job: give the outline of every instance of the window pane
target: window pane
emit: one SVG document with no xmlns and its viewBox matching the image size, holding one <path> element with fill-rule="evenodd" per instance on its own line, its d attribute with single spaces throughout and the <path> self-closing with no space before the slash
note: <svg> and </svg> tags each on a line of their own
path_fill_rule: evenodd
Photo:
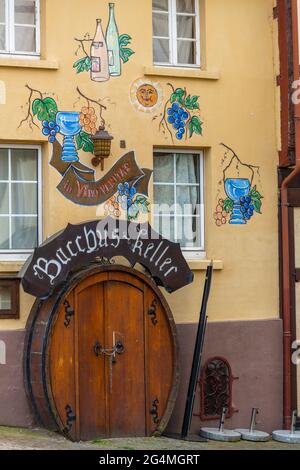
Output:
<svg viewBox="0 0 300 470">
<path fill-rule="evenodd" d="M 200 248 L 200 234 L 199 225 L 200 219 L 197 217 L 176 217 L 177 224 L 176 237 L 176 241 L 180 243 L 182 247 L 191 248 Z"/>
<path fill-rule="evenodd" d="M 189 215 L 193 214 L 195 215 L 200 213 L 199 206 L 200 203 L 199 198 L 199 186 L 176 186 L 176 204 L 180 206 L 182 214 L 189 214 Z"/>
<path fill-rule="evenodd" d="M 9 214 L 9 188 L 8 183 L 0 183 L 0 214 Z M 0 224 L 1 222 L 1 217 L 0 219 Z"/>
<path fill-rule="evenodd" d="M 37 214 L 37 184 L 33 183 L 12 183 L 11 189 L 12 205 L 12 214 Z"/>
<path fill-rule="evenodd" d="M 154 156 L 154 181 L 155 183 L 159 182 L 170 183 L 174 182 L 174 159 L 173 155 L 164 154 L 160 155 L 156 154 Z"/>
<path fill-rule="evenodd" d="M 37 150 L 31 149 L 11 149 L 11 162 L 12 180 L 25 181 L 37 181 Z"/>
<path fill-rule="evenodd" d="M 35 28 L 31 27 L 16 26 L 15 29 L 15 50 L 18 52 L 34 52 L 36 51 Z"/>
<path fill-rule="evenodd" d="M 0 149 L 0 180 L 8 180 L 8 149 Z"/>
<path fill-rule="evenodd" d="M 0 0 L 0 22 L 5 22 L 5 0 Z"/>
<path fill-rule="evenodd" d="M 152 3 L 153 10 L 166 11 L 168 11 L 168 0 L 153 0 Z"/>
<path fill-rule="evenodd" d="M 189 38 L 193 39 L 196 37 L 195 30 L 195 18 L 190 16 L 177 16 L 177 37 L 180 38 Z"/>
<path fill-rule="evenodd" d="M 169 20 L 168 15 L 165 14 L 153 13 L 152 24 L 153 22 L 153 36 L 156 36 L 169 37 Z"/>
<path fill-rule="evenodd" d="M 178 46 L 178 63 L 181 64 L 194 64 L 196 63 L 195 42 L 193 41 L 182 41 L 178 40 L 177 42 Z"/>
<path fill-rule="evenodd" d="M 30 249 L 34 248 L 37 244 L 37 217 L 12 217 L 12 249 Z"/>
<path fill-rule="evenodd" d="M 0 286 L 0 309 L 3 310 L 10 310 L 11 308 L 11 288 L 2 286 L 1 288 Z"/>
<path fill-rule="evenodd" d="M 155 207 L 155 211 L 161 213 L 173 213 L 174 211 L 174 186 L 172 185 L 154 185 L 154 204 L 156 204 L 160 206 L 161 207 Z"/>
<path fill-rule="evenodd" d="M 190 154 L 176 154 L 176 179 L 177 183 L 182 183 L 199 184 L 199 156 Z"/>
<path fill-rule="evenodd" d="M 35 1 L 33 0 L 15 0 L 15 24 L 29 24 L 34 25 L 35 23 Z"/>
<path fill-rule="evenodd" d="M 157 216 L 155 217 L 154 218 L 154 229 L 164 237 L 172 241 L 175 241 L 174 234 L 174 217 L 162 216 Z"/>
<path fill-rule="evenodd" d="M 153 39 L 153 50 L 154 62 L 165 63 L 169 63 L 169 40 L 167 39 Z"/>
<path fill-rule="evenodd" d="M 4 25 L 0 25 L 0 50 L 4 51 L 5 49 L 6 51 L 5 38 L 5 27 Z"/>
<path fill-rule="evenodd" d="M 177 12 L 182 13 L 195 13 L 195 0 L 177 0 Z"/>
<path fill-rule="evenodd" d="M 9 249 L 9 218 L 7 217 L 0 217 L 0 250 Z"/>
</svg>

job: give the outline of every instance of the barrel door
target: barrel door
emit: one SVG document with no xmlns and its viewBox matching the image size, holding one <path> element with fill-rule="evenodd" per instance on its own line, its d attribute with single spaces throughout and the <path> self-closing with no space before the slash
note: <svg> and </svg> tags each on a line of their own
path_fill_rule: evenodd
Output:
<svg viewBox="0 0 300 470">
<path fill-rule="evenodd" d="M 87 440 L 99 437 L 146 436 L 161 432 L 166 425 L 172 411 L 178 384 L 176 335 L 170 311 L 157 288 L 144 276 L 132 270 L 114 267 L 109 269 L 89 273 L 72 286 L 54 309 L 49 321 L 43 348 L 44 361 L 46 397 L 54 420 L 62 432 L 74 440 Z M 32 390 L 31 397 L 35 403 L 40 403 L 36 399 L 32 385 L 38 378 L 33 376 L 34 369 L 29 367 L 28 375 Z M 36 332 L 40 333 L 38 315 L 37 320 L 32 327 L 34 338 Z M 30 354 L 32 358 L 34 352 L 31 347 Z"/>
</svg>

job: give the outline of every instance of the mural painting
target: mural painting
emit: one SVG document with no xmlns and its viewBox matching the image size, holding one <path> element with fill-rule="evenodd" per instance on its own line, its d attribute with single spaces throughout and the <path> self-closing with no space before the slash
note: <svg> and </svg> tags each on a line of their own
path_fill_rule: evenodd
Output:
<svg viewBox="0 0 300 470">
<path fill-rule="evenodd" d="M 153 171 L 139 167 L 135 159 L 135 153 L 131 151 L 122 156 L 100 180 L 95 180 L 95 170 L 81 163 L 79 156 L 80 151 L 93 153 L 94 147 L 92 136 L 96 131 L 96 125 L 100 122 L 100 128 L 105 128 L 105 122 L 102 113 L 107 107 L 99 100 L 95 100 L 87 96 L 77 87 L 78 98 L 86 100 L 86 105 L 82 107 L 80 111 L 60 111 L 56 101 L 53 96 L 48 96 L 38 90 L 26 85 L 29 92 L 27 115 L 20 123 L 20 128 L 26 121 L 30 128 L 36 127 L 42 130 L 42 134 L 47 137 L 49 142 L 54 146 L 50 163 L 61 175 L 62 179 L 57 188 L 60 193 L 75 204 L 90 206 L 95 206 L 106 203 L 105 210 L 111 215 L 118 217 L 125 212 L 128 220 L 136 220 L 140 214 L 149 213 L 148 186 Z"/>
<path fill-rule="evenodd" d="M 97 82 L 106 82 L 112 77 L 117 77 L 121 75 L 122 71 L 122 63 L 126 63 L 134 53 L 132 49 L 126 46 L 130 45 L 132 39 L 130 35 L 126 34 L 119 34 L 115 16 L 114 3 L 109 3 L 109 20 L 105 36 L 104 33 L 101 19 L 96 19 L 96 31 L 93 39 L 87 32 L 82 39 L 75 38 L 79 45 L 75 55 L 78 56 L 79 52 L 85 54 L 72 65 L 78 73 L 89 72 L 91 80 Z"/>
<path fill-rule="evenodd" d="M 260 177 L 260 167 L 243 162 L 233 150 L 225 144 L 220 144 L 225 148 L 225 152 L 221 161 L 221 165 L 223 169 L 223 178 L 218 182 L 217 205 L 214 215 L 215 222 L 218 227 L 225 225 L 227 222 L 231 225 L 245 225 L 252 219 L 255 214 L 261 214 L 263 197 L 260 191 L 261 182 Z"/>
<path fill-rule="evenodd" d="M 160 117 L 159 130 L 167 137 L 169 133 L 172 140 L 175 134 L 176 139 L 181 140 L 185 137 L 186 140 L 190 138 L 195 134 L 202 135 L 203 127 L 203 123 L 200 117 L 200 113 L 199 96 L 188 94 L 186 88 L 176 88 L 170 83 L 166 84 L 172 89 L 169 97 L 165 104 L 163 112 L 158 116 L 154 116 L 153 121 Z"/>
<path fill-rule="evenodd" d="M 162 88 L 159 82 L 155 82 L 147 79 L 140 78 L 133 83 L 131 87 L 130 94 L 130 98 L 132 103 L 138 111 L 147 113 L 151 113 L 157 110 L 161 106 L 163 99 L 163 95 Z"/>
</svg>

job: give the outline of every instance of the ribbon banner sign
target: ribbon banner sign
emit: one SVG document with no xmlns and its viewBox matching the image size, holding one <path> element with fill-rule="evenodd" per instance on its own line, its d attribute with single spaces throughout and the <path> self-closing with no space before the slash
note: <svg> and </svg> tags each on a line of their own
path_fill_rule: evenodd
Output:
<svg viewBox="0 0 300 470">
<path fill-rule="evenodd" d="M 104 177 L 95 181 L 95 171 L 79 162 L 65 162 L 61 160 L 62 147 L 56 140 L 53 145 L 53 154 L 50 163 L 61 175 L 62 179 L 57 188 L 61 194 L 74 203 L 79 205 L 92 206 L 102 204 L 112 197 L 117 192 L 119 183 L 131 182 L 135 188 L 137 193 L 148 196 L 148 185 L 152 174 L 152 170 L 146 169 L 140 169 L 135 160 L 135 155 L 133 151 L 129 152 L 120 158 Z"/>
<path fill-rule="evenodd" d="M 101 221 L 97 220 L 76 225 L 69 224 L 65 230 L 55 235 L 37 248 L 21 270 L 22 284 L 25 291 L 34 296 L 42 298 L 48 298 L 57 286 L 63 285 L 71 273 L 87 265 L 98 261 L 104 258 L 108 260 L 117 256 L 121 256 L 127 259 L 133 268 L 136 263 L 141 264 L 151 275 L 157 285 L 164 286 L 168 292 L 173 292 L 193 281 L 193 273 L 189 268 L 182 254 L 180 245 L 164 238 L 159 234 L 147 223 L 139 224 L 109 217 Z"/>
</svg>

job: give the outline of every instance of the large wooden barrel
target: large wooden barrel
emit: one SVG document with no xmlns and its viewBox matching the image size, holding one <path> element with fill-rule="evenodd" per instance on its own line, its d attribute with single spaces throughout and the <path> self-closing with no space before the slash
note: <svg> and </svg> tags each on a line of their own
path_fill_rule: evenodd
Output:
<svg viewBox="0 0 300 470">
<path fill-rule="evenodd" d="M 87 440 L 99 437 L 145 436 L 160 434 L 165 428 L 171 415 L 177 394 L 179 378 L 176 330 L 171 312 L 162 294 L 152 280 L 138 271 L 117 265 L 100 266 L 94 265 L 81 271 L 72 277 L 63 288 L 44 301 L 36 301 L 28 320 L 25 347 L 25 372 L 27 392 L 38 420 L 45 427 L 52 430 L 59 430 L 72 440 Z"/>
</svg>

